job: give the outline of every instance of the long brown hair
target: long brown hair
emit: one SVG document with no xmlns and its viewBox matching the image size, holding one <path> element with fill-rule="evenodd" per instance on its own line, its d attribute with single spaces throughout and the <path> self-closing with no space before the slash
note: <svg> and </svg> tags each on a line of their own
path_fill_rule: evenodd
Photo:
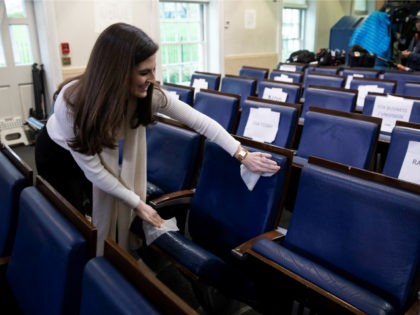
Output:
<svg viewBox="0 0 420 315">
<path fill-rule="evenodd" d="M 67 103 L 71 108 L 74 116 L 74 131 L 75 137 L 69 141 L 69 146 L 76 151 L 86 154 L 100 153 L 104 147 L 115 148 L 117 144 L 117 137 L 127 110 L 127 104 L 130 93 L 130 87 L 133 68 L 139 63 L 145 60 L 157 52 L 158 46 L 149 36 L 137 27 L 123 23 L 116 23 L 105 29 L 98 38 L 93 48 L 85 71 L 78 81 L 67 89 L 64 96 Z M 131 128 L 136 128 L 140 125 L 148 125 L 152 119 L 152 111 L 151 106 L 154 84 L 150 84 L 146 99 L 138 99 L 138 105 L 133 117 L 130 117 Z"/>
</svg>

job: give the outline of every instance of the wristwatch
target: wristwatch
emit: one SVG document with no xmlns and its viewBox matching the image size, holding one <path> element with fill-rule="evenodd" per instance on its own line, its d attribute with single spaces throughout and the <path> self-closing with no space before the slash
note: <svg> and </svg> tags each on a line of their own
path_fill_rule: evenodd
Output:
<svg viewBox="0 0 420 315">
<path fill-rule="evenodd" d="M 244 148 L 241 146 L 236 153 L 235 156 L 239 161 L 243 161 L 246 157 L 248 154 L 248 150 Z"/>
</svg>

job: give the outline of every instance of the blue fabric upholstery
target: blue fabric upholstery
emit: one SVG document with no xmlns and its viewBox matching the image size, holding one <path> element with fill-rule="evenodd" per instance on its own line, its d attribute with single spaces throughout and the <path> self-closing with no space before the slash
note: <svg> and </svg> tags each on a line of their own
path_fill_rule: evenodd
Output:
<svg viewBox="0 0 420 315">
<path fill-rule="evenodd" d="M 407 82 L 420 82 L 420 76 L 417 72 L 417 74 L 409 72 L 399 71 L 395 71 L 387 70 L 389 71 L 385 71 L 382 75 L 382 78 L 386 80 L 392 80 L 397 81 L 397 85 L 396 87 L 395 94 L 402 95 L 404 95 L 404 83 Z"/>
<path fill-rule="evenodd" d="M 276 77 L 282 77 L 282 76 L 287 79 L 291 79 L 294 80 L 290 83 L 301 83 L 303 79 L 304 75 L 304 72 L 295 72 L 291 71 L 277 70 L 276 69 L 271 71 L 269 76 L 269 80 L 280 81 L 282 80 L 280 78 L 276 80 Z"/>
<path fill-rule="evenodd" d="M 286 67 L 288 71 L 292 71 L 293 70 L 288 70 L 292 68 L 294 69 L 293 71 L 300 72 L 304 71 L 306 69 L 307 65 L 303 63 L 285 63 L 281 62 L 276 66 L 277 70 L 285 70 Z"/>
<path fill-rule="evenodd" d="M 161 122 L 156 123 L 147 127 L 147 149 L 148 163 L 147 167 L 148 189 L 148 197 L 153 198 L 163 194 L 189 188 L 190 189 L 194 178 L 197 161 L 200 149 L 201 136 L 196 132 Z"/>
<path fill-rule="evenodd" d="M 312 111 L 306 113 L 304 125 L 300 139 L 294 162 L 301 164 L 303 160 L 298 158 L 306 159 L 311 155 L 353 166 L 368 169 L 371 165 L 372 160 L 376 146 L 380 126 L 374 123 L 357 119 Z"/>
<path fill-rule="evenodd" d="M 199 111 L 215 120 L 223 127 L 228 131 L 233 133 L 235 128 L 236 128 L 235 124 L 239 113 L 240 103 L 240 98 L 232 95 L 227 95 L 222 93 L 210 92 L 201 90 L 201 91 L 196 93 L 194 104 L 194 108 Z"/>
<path fill-rule="evenodd" d="M 403 86 L 403 88 L 402 95 L 407 96 L 420 97 L 420 82 L 405 82 Z"/>
<path fill-rule="evenodd" d="M 356 104 L 357 95 L 357 91 L 350 90 L 342 88 L 336 88 L 334 89 L 315 86 L 310 86 L 306 88 L 305 97 L 303 105 L 301 117 L 304 118 L 310 106 L 314 106 L 324 108 L 347 112 L 354 112 Z"/>
<path fill-rule="evenodd" d="M 164 83 L 162 87 L 168 91 L 176 93 L 181 101 L 182 101 L 192 106 L 193 105 L 194 93 L 194 89 L 190 89 L 192 88 L 180 85 Z"/>
<path fill-rule="evenodd" d="M 248 120 L 251 108 L 268 108 L 272 111 L 280 113 L 280 117 L 277 134 L 274 140 L 271 144 L 282 147 L 289 148 L 292 146 L 292 142 L 296 131 L 298 118 L 298 110 L 294 107 L 289 106 L 285 105 L 276 104 L 272 104 L 263 100 L 259 101 L 253 100 L 246 100 L 242 107 L 242 111 L 236 135 L 243 136 L 245 131 Z"/>
<path fill-rule="evenodd" d="M 290 103 L 298 103 L 302 92 L 302 85 L 299 83 L 289 83 L 278 81 L 268 80 L 265 80 L 261 81 L 258 87 L 258 97 L 262 98 L 264 93 L 265 88 L 273 89 L 271 88 L 281 89 L 283 93 L 287 93 L 287 97 L 285 101 L 285 102 Z"/>
<path fill-rule="evenodd" d="M 1 151 L 0 154 L 0 257 L 5 257 L 10 255 L 14 239 L 18 215 L 18 206 L 20 194 L 23 189 L 29 185 L 28 180 L 11 162 Z"/>
<path fill-rule="evenodd" d="M 365 78 L 353 77 L 353 78 L 350 84 L 350 89 L 353 89 L 358 90 L 359 86 L 374 85 L 384 89 L 383 93 L 387 94 L 391 94 L 395 92 L 396 86 L 396 81 L 391 80 L 375 79 Z"/>
<path fill-rule="evenodd" d="M 316 73 L 330 75 L 337 75 L 339 70 L 339 67 L 337 66 L 308 66 L 305 70 L 305 74 L 312 73 Z"/>
<path fill-rule="evenodd" d="M 38 189 L 33 186 L 24 189 L 21 194 L 18 225 L 12 253 L 6 275 L 9 286 L 23 314 L 57 315 L 70 314 L 78 314 L 80 303 L 81 285 L 83 268 L 88 259 L 88 249 L 87 242 L 75 226 L 62 216 L 52 204 L 40 193 Z"/>
<path fill-rule="evenodd" d="M 369 93 L 365 98 L 364 104 L 362 112 L 365 115 L 372 116 L 376 96 L 385 96 L 385 94 L 377 94 L 375 93 L 371 94 Z M 420 123 L 420 100 L 414 100 L 409 122 L 416 123 Z M 389 133 L 381 131 L 382 134 L 388 135 Z M 411 99 L 408 96 L 407 99 Z"/>
<path fill-rule="evenodd" d="M 407 150 L 409 141 L 413 141 L 420 142 L 420 129 L 409 128 L 401 126 L 395 126 L 392 132 L 389 146 L 384 166 L 382 173 L 389 176 L 393 177 L 398 178 L 401 169 Z"/>
<path fill-rule="evenodd" d="M 329 75 L 314 73 L 309 73 L 304 77 L 303 90 L 303 96 L 302 94 L 303 99 L 305 99 L 306 89 L 308 86 L 313 85 L 323 86 L 330 87 L 335 87 L 340 88 L 344 86 L 345 78 L 344 76 L 336 75 Z"/>
<path fill-rule="evenodd" d="M 208 85 L 207 89 L 212 90 L 219 90 L 221 78 L 221 74 L 216 74 L 199 72 L 195 72 L 191 75 L 190 86 L 194 87 L 194 80 L 197 79 L 202 79 L 206 81 Z"/>
<path fill-rule="evenodd" d="M 104 257 L 97 257 L 90 260 L 87 264 L 84 271 L 83 278 L 82 294 L 80 315 L 104 314 L 160 314 L 134 286 L 128 282 L 120 272 Z"/>
<path fill-rule="evenodd" d="M 191 240 L 177 232 L 173 232 L 162 235 L 153 243 L 178 260 L 178 263 L 205 280 L 207 284 L 241 295 L 247 294 L 246 282 L 238 275 L 239 271 L 232 267 L 234 262 L 231 255 L 231 250 L 246 240 L 274 228 L 278 223 L 279 209 L 284 191 L 290 162 L 287 157 L 277 153 L 272 153 L 274 160 L 281 166 L 281 170 L 269 177 L 261 177 L 252 191 L 248 190 L 240 175 L 240 163 L 215 144 L 210 142 L 206 142 L 203 162 L 199 179 L 191 204 L 188 224 Z M 249 147 L 250 152 L 255 149 Z M 237 289 L 231 290 L 233 285 Z"/>
<path fill-rule="evenodd" d="M 420 259 L 420 194 L 395 188 L 387 185 L 309 164 L 303 168 L 299 182 L 297 198 L 287 233 L 282 244 L 259 241 L 252 249 L 284 267 L 295 272 L 302 277 L 369 314 L 402 314 L 417 296 Z"/>
<path fill-rule="evenodd" d="M 344 68 L 339 72 L 340 74 L 341 75 L 347 78 L 350 75 L 355 77 L 353 78 L 359 78 L 357 77 L 366 78 L 377 78 L 379 74 L 379 70 L 370 69 L 356 68 Z"/>
<path fill-rule="evenodd" d="M 253 67 L 250 67 L 242 66 L 239 71 L 239 76 L 255 78 L 259 81 L 268 78 L 269 70 L 269 69 Z"/>
<path fill-rule="evenodd" d="M 256 91 L 257 81 L 255 78 L 251 78 L 236 76 L 227 75 L 222 78 L 220 90 L 222 92 L 235 94 L 240 95 L 241 99 L 241 105 L 245 101 L 248 96 L 254 96 Z"/>
</svg>

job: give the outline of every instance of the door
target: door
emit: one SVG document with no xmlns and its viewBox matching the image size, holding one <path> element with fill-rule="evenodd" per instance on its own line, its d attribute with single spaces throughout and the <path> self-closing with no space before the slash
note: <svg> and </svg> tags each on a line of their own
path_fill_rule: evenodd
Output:
<svg viewBox="0 0 420 315">
<path fill-rule="evenodd" d="M 23 121 L 29 116 L 29 108 L 35 108 L 32 72 L 32 65 L 39 62 L 39 51 L 35 23 L 33 5 L 33 1 L 17 0 L 0 0 L 0 25 L 1 29 L 0 46 L 0 119 L 20 117 Z"/>
</svg>

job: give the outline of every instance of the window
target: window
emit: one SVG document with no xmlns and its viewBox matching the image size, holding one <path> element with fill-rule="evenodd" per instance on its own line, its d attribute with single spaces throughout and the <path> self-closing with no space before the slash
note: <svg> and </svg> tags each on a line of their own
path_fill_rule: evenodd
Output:
<svg viewBox="0 0 420 315">
<path fill-rule="evenodd" d="M 167 82 L 181 84 L 185 84 L 190 82 L 191 74 L 196 70 L 200 70 L 205 69 L 205 39 L 204 24 L 205 8 L 206 4 L 202 2 L 162 2 L 160 4 L 160 45 L 162 65 L 162 81 Z"/>
<path fill-rule="evenodd" d="M 301 8 L 283 8 L 282 21 L 282 57 L 281 61 L 286 61 L 289 57 L 292 52 L 303 49 L 304 43 L 304 30 L 305 14 L 306 10 Z"/>
</svg>

